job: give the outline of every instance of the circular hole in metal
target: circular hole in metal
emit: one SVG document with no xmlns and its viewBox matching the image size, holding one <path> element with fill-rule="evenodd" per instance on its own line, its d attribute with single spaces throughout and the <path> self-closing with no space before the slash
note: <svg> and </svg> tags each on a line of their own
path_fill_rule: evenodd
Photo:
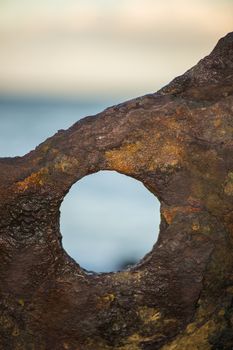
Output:
<svg viewBox="0 0 233 350">
<path fill-rule="evenodd" d="M 97 272 L 103 272 L 118 271 L 136 263 L 147 253 L 151 250 L 157 239 L 160 221 L 160 204 L 156 197 L 146 189 L 142 183 L 130 177 L 118 173 L 114 171 L 102 171 L 85 177 L 73 185 L 63 202 L 61 208 L 61 231 L 63 235 L 63 246 L 70 256 L 74 258 L 84 269 Z"/>
</svg>

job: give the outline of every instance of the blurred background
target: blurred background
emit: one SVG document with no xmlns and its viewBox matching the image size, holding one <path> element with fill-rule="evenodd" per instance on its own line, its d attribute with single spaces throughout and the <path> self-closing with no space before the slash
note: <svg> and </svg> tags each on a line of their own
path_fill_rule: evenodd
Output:
<svg viewBox="0 0 233 350">
<path fill-rule="evenodd" d="M 20 0 L 0 0 L 0 156 L 23 155 L 60 129 L 67 128 L 83 116 L 95 114 L 108 106 L 137 96 L 156 91 L 175 77 L 183 73 L 211 51 L 219 39 L 233 29 L 233 0 L 227 0 L 117 0 Z M 158 201 L 137 181 L 113 172 L 102 172 L 87 177 L 75 184 L 64 200 L 61 210 L 61 226 L 64 246 L 68 253 L 85 268 L 97 271 L 114 271 L 138 260 L 151 249 L 157 238 L 160 218 Z"/>
</svg>

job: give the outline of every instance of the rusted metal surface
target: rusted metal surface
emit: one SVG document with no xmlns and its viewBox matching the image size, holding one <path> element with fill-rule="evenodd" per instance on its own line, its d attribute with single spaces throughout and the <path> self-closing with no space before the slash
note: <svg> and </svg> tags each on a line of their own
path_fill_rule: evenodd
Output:
<svg viewBox="0 0 233 350">
<path fill-rule="evenodd" d="M 233 133 L 233 32 L 219 41 L 214 51 L 181 77 L 177 78 L 157 93 L 147 95 L 107 109 L 94 117 L 84 118 L 65 131 L 60 131 L 24 157 L 0 159 L 0 348 L 6 350 L 20 349 L 49 350 L 138 350 L 233 349 Z M 140 263 L 129 270 L 113 273 L 89 275 L 63 251 L 59 222 L 61 202 L 72 185 L 85 176 L 100 170 L 114 170 L 140 180 L 161 202 L 161 222 L 159 238 L 153 249 Z"/>
</svg>

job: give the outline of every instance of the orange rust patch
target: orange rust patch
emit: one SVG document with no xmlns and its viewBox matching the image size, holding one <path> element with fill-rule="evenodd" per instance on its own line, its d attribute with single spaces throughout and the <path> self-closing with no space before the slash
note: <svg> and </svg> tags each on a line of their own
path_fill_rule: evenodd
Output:
<svg viewBox="0 0 233 350">
<path fill-rule="evenodd" d="M 151 171 L 158 169 L 165 170 L 169 167 L 176 167 L 181 164 L 184 157 L 184 152 L 183 147 L 176 142 L 169 140 L 164 144 L 160 145 L 158 137 L 149 138 L 144 135 L 143 141 L 137 141 L 136 143 L 123 145 L 121 148 L 112 150 L 105 153 L 106 158 L 108 167 L 121 172 L 130 174 L 142 168 Z"/>
<path fill-rule="evenodd" d="M 183 149 L 179 146 L 175 144 L 169 142 L 162 147 L 160 156 L 159 157 L 159 162 L 162 166 L 164 162 L 166 164 L 164 165 L 174 166 L 178 164 L 182 157 L 183 153 Z"/>
<path fill-rule="evenodd" d="M 33 173 L 28 177 L 23 180 L 24 181 L 18 182 L 16 184 L 17 190 L 20 190 L 18 191 L 23 192 L 27 190 L 28 188 L 36 186 L 43 186 L 45 182 L 45 177 L 48 173 L 48 169 L 46 168 L 42 168 L 42 169 L 35 173 Z"/>
<path fill-rule="evenodd" d="M 111 304 L 115 299 L 116 298 L 114 294 L 107 294 L 103 296 L 98 298 L 98 301 L 96 305 L 97 309 L 107 308 L 110 307 Z"/>
<path fill-rule="evenodd" d="M 202 209 L 198 208 L 189 206 L 177 206 L 179 207 L 166 208 L 162 209 L 162 215 L 163 215 L 165 219 L 168 224 L 171 224 L 178 213 L 186 214 L 191 213 L 198 212 Z"/>
<path fill-rule="evenodd" d="M 137 142 L 134 144 L 128 144 L 124 146 L 119 149 L 108 151 L 105 154 L 109 167 L 113 168 L 124 173 L 128 173 L 132 172 L 135 168 L 135 161 L 136 153 L 140 150 L 141 146 L 141 142 Z"/>
<path fill-rule="evenodd" d="M 222 122 L 220 118 L 214 120 L 214 125 L 215 127 L 219 127 L 222 123 Z"/>
<path fill-rule="evenodd" d="M 192 230 L 194 231 L 198 231 L 200 229 L 200 225 L 197 223 L 193 223 L 192 226 Z"/>
</svg>

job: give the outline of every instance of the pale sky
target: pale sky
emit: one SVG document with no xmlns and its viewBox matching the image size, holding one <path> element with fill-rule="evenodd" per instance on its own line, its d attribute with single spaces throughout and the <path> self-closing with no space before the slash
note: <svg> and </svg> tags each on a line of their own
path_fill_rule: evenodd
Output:
<svg viewBox="0 0 233 350">
<path fill-rule="evenodd" d="M 131 97 L 155 91 L 192 66 L 211 51 L 220 37 L 233 30 L 233 1 L 228 0 L 162 0 L 20 0 L 0 0 L 0 93 L 11 94 L 26 94 L 88 96 L 120 96 Z"/>
</svg>

